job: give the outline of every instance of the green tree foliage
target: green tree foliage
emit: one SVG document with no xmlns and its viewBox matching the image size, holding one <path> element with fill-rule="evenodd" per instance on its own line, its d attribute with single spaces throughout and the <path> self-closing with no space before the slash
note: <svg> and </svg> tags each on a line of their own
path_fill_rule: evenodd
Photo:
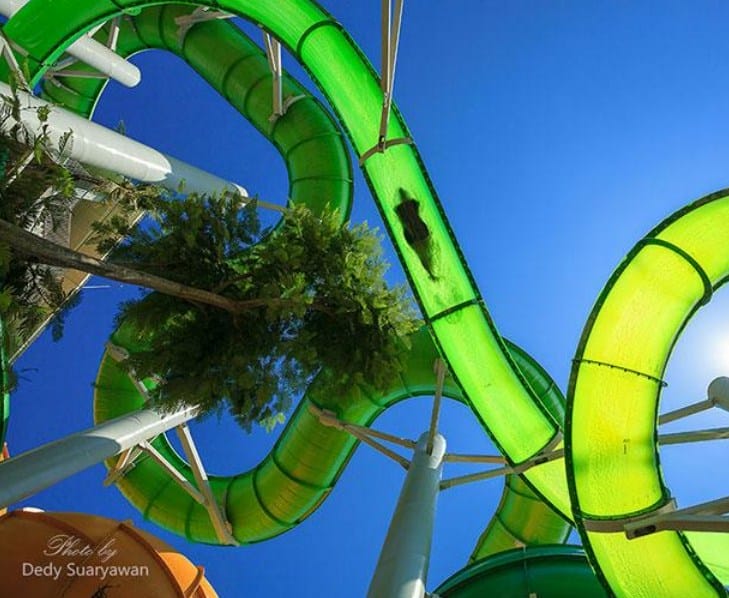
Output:
<svg viewBox="0 0 729 598">
<path fill-rule="evenodd" d="M 289 209 L 273 232 L 260 226 L 255 201 L 244 207 L 240 195 L 169 197 L 152 188 L 135 188 L 123 181 L 91 177 L 86 180 L 105 196 L 123 204 L 121 213 L 96 227 L 101 254 L 115 249 L 109 265 L 27 234 L 41 221 L 54 228 L 67 213 L 80 175 L 71 173 L 48 146 L 45 127 L 35 136 L 17 124 L 0 133 L 0 219 L 4 237 L 0 244 L 0 316 L 8 325 L 8 336 L 26 336 L 70 300 L 59 281 L 59 268 L 72 268 L 158 289 L 122 306 L 117 323 L 128 327 L 139 349 L 132 352 L 125 366 L 139 378 L 154 377 L 160 381 L 151 394 L 156 405 L 168 411 L 184 405 L 199 405 L 203 413 L 229 411 L 245 429 L 257 422 L 273 426 L 316 375 L 320 375 L 319 393 L 330 398 L 331 407 L 359 390 L 360 385 L 384 391 L 402 369 L 409 334 L 420 325 L 411 300 L 402 286 L 390 290 L 384 280 L 386 268 L 377 234 L 366 226 L 344 227 L 337 213 L 314 214 L 300 205 Z M 2 122 L 20 123 L 19 102 L 11 97 L 0 115 Z M 151 222 L 133 229 L 129 215 L 139 209 L 150 211 Z M 44 123 L 49 114 L 40 110 L 38 117 Z"/>
<path fill-rule="evenodd" d="M 301 205 L 289 209 L 274 231 L 262 230 L 253 203 L 242 209 L 239 196 L 203 197 L 192 194 L 181 200 L 160 197 L 150 207 L 157 226 L 135 229 L 113 257 L 114 262 L 130 265 L 223 295 L 235 302 L 235 310 L 224 310 L 153 292 L 122 306 L 118 322 L 134 329 L 144 350 L 133 352 L 126 364 L 138 377 L 160 376 L 160 383 L 152 393 L 153 400 L 167 410 L 184 405 L 200 405 L 204 413 L 227 409 L 246 429 L 254 422 L 275 423 L 318 373 L 324 370 L 322 392 L 335 402 L 364 384 L 384 390 L 401 371 L 408 337 L 419 325 L 412 304 L 403 287 L 389 289 L 384 280 L 385 268 L 378 236 L 364 224 L 349 228 L 340 224 L 340 217 L 330 211 L 317 216 Z"/>
</svg>

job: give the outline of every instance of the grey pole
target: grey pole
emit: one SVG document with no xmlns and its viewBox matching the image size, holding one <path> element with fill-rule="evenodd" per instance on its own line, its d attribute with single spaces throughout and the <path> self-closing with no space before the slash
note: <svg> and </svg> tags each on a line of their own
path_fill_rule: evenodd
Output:
<svg viewBox="0 0 729 598">
<path fill-rule="evenodd" d="M 447 443 L 441 434 L 434 435 L 431 454 L 427 452 L 429 433 L 425 432 L 419 439 L 392 519 L 378 561 L 368 592 L 368 598 L 424 598 L 430 555 L 436 504 L 442 473 L 442 465 Z"/>
<path fill-rule="evenodd" d="M 70 476 L 168 430 L 195 417 L 198 408 L 189 407 L 170 414 L 162 414 L 150 409 L 141 410 L 103 423 L 99 425 L 41 446 L 0 463 L 0 509 L 28 497 Z"/>
</svg>

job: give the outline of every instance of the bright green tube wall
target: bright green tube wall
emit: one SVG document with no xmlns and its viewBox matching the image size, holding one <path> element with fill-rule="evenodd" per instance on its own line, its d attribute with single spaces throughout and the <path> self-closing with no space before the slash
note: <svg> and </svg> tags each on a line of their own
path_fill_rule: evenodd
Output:
<svg viewBox="0 0 729 598">
<path fill-rule="evenodd" d="M 541 406 L 511 358 L 489 317 L 445 217 L 443 210 L 414 145 L 398 145 L 365 161 L 364 171 L 414 291 L 435 335 L 436 341 L 473 409 L 499 447 L 512 462 L 522 462 L 542 450 L 559 436 L 559 425 Z M 267 3 L 250 0 L 231 0 L 214 3 L 199 3 L 240 15 L 262 25 L 284 43 L 308 70 L 327 96 L 349 135 L 359 157 L 377 142 L 382 95 L 376 75 L 367 61 L 337 23 L 319 7 L 307 0 Z M 74 0 L 34 0 L 12 18 L 4 31 L 28 52 L 30 68 L 34 78 L 61 53 L 64 46 L 94 25 L 124 10 L 133 10 L 159 3 L 146 1 L 120 0 L 115 3 L 105 0 L 79 6 Z M 430 229 L 434 244 L 434 281 L 427 275 L 414 252 L 407 244 L 395 213 L 401 187 L 419 200 L 421 216 Z M 570 511 L 566 482 L 561 461 L 531 469 L 525 477 L 553 506 L 567 516 Z M 409 132 L 396 109 L 389 124 L 388 139 L 407 137 Z M 468 355 L 461 350 L 463 338 L 470 338 Z"/>
<path fill-rule="evenodd" d="M 729 276 L 729 253 L 726 242 L 729 229 L 729 192 L 725 190 L 697 201 L 667 219 L 643 239 L 622 262 L 597 301 L 581 339 L 571 377 L 568 406 L 567 462 L 575 515 L 586 546 L 598 564 L 601 573 L 617 595 L 632 598 L 725 596 L 729 555 L 726 534 L 691 534 L 693 546 L 681 532 L 661 532 L 629 541 L 622 532 L 592 532 L 590 522 L 618 520 L 652 512 L 669 502 L 670 495 L 662 480 L 655 432 L 662 377 L 672 348 L 691 316 Z M 716 579 L 706 566 L 723 579 Z"/>
</svg>

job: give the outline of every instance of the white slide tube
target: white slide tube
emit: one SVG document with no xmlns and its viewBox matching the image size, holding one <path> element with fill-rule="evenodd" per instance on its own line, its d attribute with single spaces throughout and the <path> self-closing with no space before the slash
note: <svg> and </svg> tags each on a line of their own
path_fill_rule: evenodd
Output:
<svg viewBox="0 0 729 598">
<path fill-rule="evenodd" d="M 66 52 L 70 55 L 85 63 L 111 78 L 128 87 L 135 87 L 141 81 L 141 72 L 136 66 L 121 57 L 108 47 L 87 36 L 82 36 L 67 48 Z M 26 4 L 28 0 L 0 0 L 0 13 L 9 19 Z"/>
<path fill-rule="evenodd" d="M 244 198 L 249 196 L 243 187 L 164 154 L 152 148 L 96 123 L 92 122 L 18 89 L 16 93 L 21 103 L 21 119 L 29 130 L 38 134 L 42 126 L 37 113 L 38 107 L 49 106 L 50 110 L 47 123 L 49 144 L 58 151 L 61 138 L 70 131 L 71 135 L 66 151 L 69 157 L 83 164 L 111 171 L 141 182 L 158 184 L 175 192 L 184 182 L 184 193 L 194 192 L 208 194 L 225 190 L 239 191 Z M 0 95 L 11 96 L 12 92 L 8 84 L 0 83 Z M 9 118 L 3 126 L 7 129 L 16 124 Z"/>
</svg>

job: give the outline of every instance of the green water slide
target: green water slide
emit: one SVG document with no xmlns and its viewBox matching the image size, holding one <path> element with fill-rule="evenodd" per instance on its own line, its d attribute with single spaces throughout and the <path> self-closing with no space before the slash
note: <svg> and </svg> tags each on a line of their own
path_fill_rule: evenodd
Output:
<svg viewBox="0 0 729 598">
<path fill-rule="evenodd" d="M 640 241 L 618 267 L 597 301 L 582 335 L 571 376 L 568 406 L 567 456 L 570 486 L 577 521 L 585 544 L 616 595 L 632 598 L 725 596 L 729 577 L 729 535 L 719 533 L 686 533 L 663 531 L 628 540 L 621 529 L 625 520 L 650 514 L 669 506 L 671 496 L 661 477 L 656 429 L 659 400 L 666 363 L 680 334 L 694 313 L 711 299 L 712 293 L 729 279 L 729 190 L 724 190 L 699 200 L 669 217 Z"/>
<path fill-rule="evenodd" d="M 368 153 L 378 142 L 383 95 L 376 73 L 339 24 L 330 15 L 309 0 L 269 3 L 247 0 L 189 3 L 234 13 L 262 26 L 282 42 L 305 67 L 326 96 L 348 134 L 358 159 L 366 155 L 362 168 L 434 338 L 468 404 L 510 462 L 516 465 L 547 449 L 559 446 L 561 439 L 559 423 L 543 407 L 516 364 L 490 318 L 455 239 L 418 152 L 396 107 L 393 111 L 386 137 L 388 142 L 401 141 L 381 152 Z M 128 0 L 106 0 L 80 5 L 72 0 L 32 0 L 9 21 L 4 32 L 25 52 L 33 82 L 62 54 L 64 47 L 94 26 L 125 12 L 135 15 L 142 8 L 160 3 Z M 530 469 L 524 477 L 562 515 L 570 516 L 568 491 L 561 459 Z M 409 245 L 396 211 L 401 202 L 401 190 L 417 201 L 418 216 L 430 231 L 429 264 L 421 262 L 422 251 Z M 468 351 L 463 351 L 463 338 L 469 338 Z"/>
<path fill-rule="evenodd" d="M 116 51 L 125 57 L 147 48 L 167 49 L 183 58 L 278 147 L 291 177 L 290 194 L 292 202 L 305 201 L 315 210 L 323 207 L 310 198 L 333 197 L 343 214 L 348 211 L 351 175 L 338 132 L 321 107 L 292 80 L 285 78 L 284 97 L 299 98 L 282 117 L 270 122 L 271 75 L 265 58 L 258 47 L 230 23 L 215 20 L 197 24 L 181 35 L 176 19 L 190 14 L 190 7 L 169 5 L 148 8 L 131 20 L 122 21 Z M 357 444 L 343 441 L 342 434 L 326 430 L 301 405 L 270 458 L 254 470 L 233 479 L 215 478 L 214 487 L 227 512 L 257 513 L 254 526 L 236 526 L 238 540 L 245 542 L 261 540 L 285 531 L 312 511 L 327 494 Z M 525 544 L 564 541 L 570 527 L 534 495 L 527 485 L 510 475 L 498 511 L 474 552 L 483 555 Z M 205 511 L 192 502 L 151 459 L 141 464 L 119 484 L 122 491 L 150 520 L 197 541 L 218 542 Z M 95 409 L 97 423 L 141 407 L 144 399 L 117 365 L 107 355 L 98 376 Z M 43 82 L 44 95 L 53 101 L 86 116 L 90 116 L 105 82 L 98 79 L 66 77 Z M 433 391 L 431 368 L 436 349 L 429 343 L 426 352 L 431 363 L 416 359 L 415 375 L 421 382 L 393 390 L 374 413 L 371 404 L 351 407 L 346 419 L 367 424 L 387 406 L 406 397 Z M 563 400 L 555 384 L 537 364 L 517 347 L 509 347 L 537 395 L 557 422 L 563 420 Z M 310 468 L 318 473 L 299 477 L 281 465 L 281 455 L 308 454 L 298 444 L 314 443 Z M 191 480 L 191 471 L 162 437 L 156 447 Z M 133 342 L 117 334 L 115 342 L 133 350 Z M 288 503 L 268 508 L 270 503 L 280 503 L 278 496 L 289 496 Z M 322 435 L 328 439 L 325 451 L 316 440 Z M 457 389 L 450 394 L 463 401 Z M 429 342 L 423 333 L 419 344 Z M 231 502 L 231 495 L 242 504 Z"/>
</svg>

